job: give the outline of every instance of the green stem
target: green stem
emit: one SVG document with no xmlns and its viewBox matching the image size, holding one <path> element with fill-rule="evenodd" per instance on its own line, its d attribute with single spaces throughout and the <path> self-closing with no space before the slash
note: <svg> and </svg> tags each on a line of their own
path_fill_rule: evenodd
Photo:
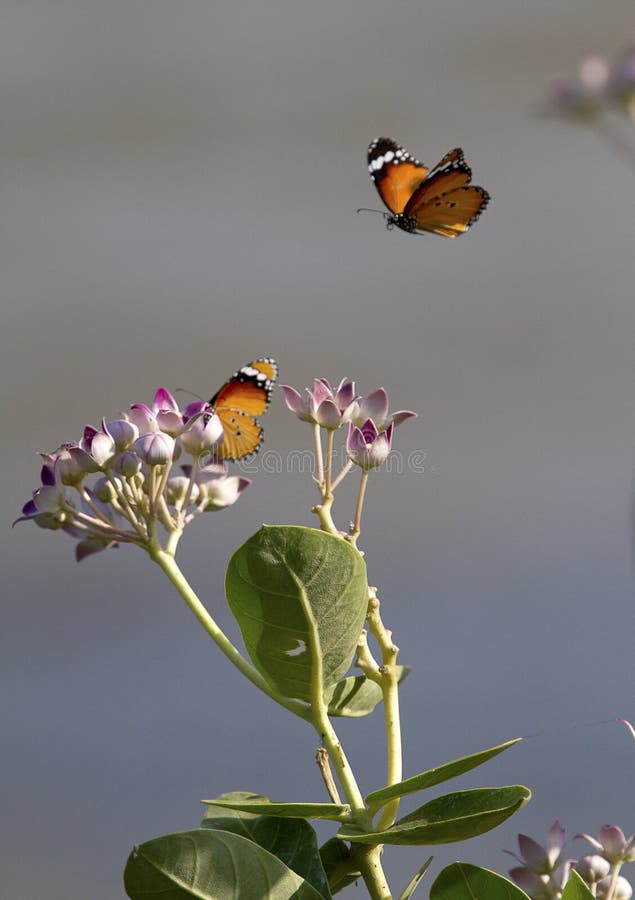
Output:
<svg viewBox="0 0 635 900">
<path fill-rule="evenodd" d="M 370 470 L 362 470 L 360 485 L 357 500 L 354 519 L 350 531 L 349 540 L 355 547 L 361 531 L 361 518 L 368 478 Z"/>
<path fill-rule="evenodd" d="M 326 459 L 323 494 L 325 498 L 332 497 L 332 470 L 333 454 L 334 430 L 328 428 L 327 432 L 326 453 Z"/>
<path fill-rule="evenodd" d="M 370 587 L 368 616 L 367 618 L 369 629 L 377 641 L 381 650 L 382 664 L 379 671 L 380 675 L 378 682 L 382 691 L 387 743 L 387 787 L 402 780 L 403 774 L 402 748 L 398 686 L 398 676 L 396 662 L 399 649 L 392 641 L 392 632 L 384 627 L 380 614 L 380 603 L 376 595 L 376 589 Z M 396 799 L 386 804 L 377 823 L 377 830 L 387 828 L 395 822 L 400 800 Z"/>
<path fill-rule="evenodd" d="M 383 871 L 380 860 L 382 849 L 381 845 L 370 847 L 359 844 L 352 846 L 351 853 L 361 873 L 372 900 L 392 900 L 392 895 Z"/>
<path fill-rule="evenodd" d="M 284 697 L 274 691 L 256 669 L 248 663 L 219 627 L 192 589 L 172 556 L 155 544 L 148 548 L 149 555 L 162 569 L 176 588 L 199 621 L 221 651 L 238 670 L 259 689 L 276 702 L 304 720 L 310 720 L 308 707 L 300 701 Z"/>
<path fill-rule="evenodd" d="M 315 447 L 316 461 L 316 477 L 318 485 L 321 490 L 324 482 L 324 470 L 322 449 L 321 434 L 320 427 L 316 422 L 313 426 L 313 431 Z"/>
</svg>

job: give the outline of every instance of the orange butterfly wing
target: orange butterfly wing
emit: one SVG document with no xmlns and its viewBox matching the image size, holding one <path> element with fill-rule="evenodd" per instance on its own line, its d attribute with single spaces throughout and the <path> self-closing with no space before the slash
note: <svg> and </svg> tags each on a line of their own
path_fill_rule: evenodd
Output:
<svg viewBox="0 0 635 900">
<path fill-rule="evenodd" d="M 427 178 L 429 171 L 421 162 L 407 152 L 401 145 L 389 138 L 378 138 L 370 144 L 367 155 L 369 172 L 382 200 L 390 211 L 395 215 L 402 213 L 408 201 L 417 187 Z"/>
<path fill-rule="evenodd" d="M 395 225 L 409 232 L 429 232 L 448 237 L 455 237 L 465 232 L 477 219 L 488 204 L 490 196 L 482 187 L 470 185 L 472 172 L 465 162 L 462 148 L 456 148 L 448 152 L 433 169 L 429 170 L 396 142 L 388 138 L 379 138 L 371 143 L 368 152 L 369 171 L 381 198 L 393 215 L 387 218 L 389 227 Z"/>
<path fill-rule="evenodd" d="M 446 155 L 432 171 L 429 177 L 414 191 L 404 210 L 404 216 L 414 218 L 416 230 L 426 231 L 448 237 L 455 237 L 465 232 L 486 207 L 489 201 L 489 193 L 480 187 L 469 185 L 472 175 L 471 169 L 464 162 L 462 151 L 458 148 Z"/>
<path fill-rule="evenodd" d="M 263 431 L 255 417 L 265 412 L 270 402 L 273 385 L 277 377 L 278 371 L 276 362 L 270 358 L 259 358 L 235 373 L 221 388 L 209 402 L 223 424 L 224 435 L 223 440 L 216 450 L 215 455 L 220 459 L 236 461 L 257 452 L 262 442 Z"/>
</svg>

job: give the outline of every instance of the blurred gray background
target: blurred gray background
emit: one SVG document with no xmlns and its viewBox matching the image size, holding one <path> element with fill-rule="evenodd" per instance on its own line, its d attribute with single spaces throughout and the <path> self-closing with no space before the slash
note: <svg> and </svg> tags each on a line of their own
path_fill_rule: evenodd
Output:
<svg viewBox="0 0 635 900">
<path fill-rule="evenodd" d="M 433 873 L 457 857 L 505 872 L 518 830 L 541 839 L 556 816 L 574 833 L 613 822 L 632 832 L 635 746 L 615 716 L 633 717 L 634 588 L 630 515 L 635 449 L 633 174 L 591 129 L 536 117 L 535 106 L 556 75 L 574 74 L 581 56 L 593 51 L 612 56 L 632 38 L 635 18 L 630 0 L 444 0 L 440 2 L 211 2 L 21 0 L 0 5 L 0 151 L 5 562 L 2 640 L 2 785 L 0 895 L 8 900 L 113 900 L 124 896 L 120 873 L 133 843 L 199 823 L 199 799 L 242 788 L 289 800 L 326 799 L 313 758 L 317 739 L 306 726 L 273 707 L 227 666 L 169 584 L 139 551 L 122 548 L 75 565 L 71 540 L 27 525 L 8 527 L 39 481 L 38 449 L 51 449 L 165 384 L 210 396 L 236 368 L 259 354 L 277 356 L 283 381 L 301 388 L 317 376 L 355 378 L 362 393 L 385 385 L 394 408 L 413 408 L 421 415 L 396 433 L 397 449 L 425 452 L 425 473 L 372 476 L 361 543 L 402 656 L 415 670 L 402 692 L 406 775 L 519 735 L 536 735 L 454 787 L 525 782 L 535 793 L 531 804 L 498 830 L 466 844 L 436 848 Z M 357 206 L 379 206 L 364 160 L 368 142 L 380 133 L 392 136 L 429 164 L 458 144 L 494 200 L 472 232 L 456 241 L 386 232 L 380 217 L 354 215 Z M 220 623 L 239 641 L 222 595 L 228 555 L 263 522 L 312 524 L 313 487 L 307 476 L 260 471 L 236 507 L 201 520 L 185 534 L 178 560 Z M 337 725 L 364 791 L 382 784 L 384 760 L 381 714 Z M 310 431 L 287 413 L 278 393 L 265 419 L 266 447 L 281 454 L 305 447 Z M 386 867 L 398 893 L 427 854 L 427 848 L 387 850 Z M 335 510 L 341 525 L 351 516 L 351 490 L 345 488 Z"/>
</svg>

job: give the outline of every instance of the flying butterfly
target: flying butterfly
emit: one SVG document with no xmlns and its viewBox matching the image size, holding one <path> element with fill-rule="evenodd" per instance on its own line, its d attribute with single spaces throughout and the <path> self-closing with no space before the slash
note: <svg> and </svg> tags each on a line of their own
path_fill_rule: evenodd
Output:
<svg viewBox="0 0 635 900">
<path fill-rule="evenodd" d="M 261 357 L 238 370 L 209 401 L 210 410 L 217 414 L 223 426 L 224 434 L 223 440 L 218 446 L 214 454 L 220 459 L 237 461 L 258 451 L 263 439 L 263 431 L 255 417 L 265 412 L 271 399 L 273 386 L 278 374 L 278 368 L 274 359 L 267 357 Z"/>
<path fill-rule="evenodd" d="M 383 137 L 372 141 L 368 149 L 368 170 L 382 200 L 390 212 L 384 214 L 389 229 L 395 226 L 409 233 L 429 232 L 452 238 L 461 235 L 476 221 L 489 202 L 490 196 L 483 187 L 471 185 L 472 171 L 465 161 L 460 147 L 450 151 L 430 170 L 394 140 Z"/>
</svg>

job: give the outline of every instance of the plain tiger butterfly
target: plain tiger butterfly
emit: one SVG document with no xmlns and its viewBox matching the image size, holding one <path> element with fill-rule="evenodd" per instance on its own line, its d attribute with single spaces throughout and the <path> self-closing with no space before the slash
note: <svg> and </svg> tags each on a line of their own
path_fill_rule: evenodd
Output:
<svg viewBox="0 0 635 900">
<path fill-rule="evenodd" d="M 215 412 L 223 426 L 224 434 L 223 440 L 215 450 L 215 456 L 220 459 L 237 461 L 258 451 L 263 439 L 263 431 L 255 417 L 265 412 L 270 402 L 274 383 L 278 374 L 278 368 L 274 358 L 262 357 L 239 369 L 220 389 L 209 401 L 211 411 Z"/>
<path fill-rule="evenodd" d="M 395 226 L 409 233 L 429 232 L 447 237 L 455 237 L 465 232 L 478 218 L 489 202 L 490 196 L 483 187 L 471 185 L 472 171 L 465 161 L 460 147 L 450 151 L 430 170 L 394 140 L 383 137 L 372 141 L 368 149 L 368 169 L 379 195 L 390 212 L 384 215 L 389 229 Z"/>
</svg>

